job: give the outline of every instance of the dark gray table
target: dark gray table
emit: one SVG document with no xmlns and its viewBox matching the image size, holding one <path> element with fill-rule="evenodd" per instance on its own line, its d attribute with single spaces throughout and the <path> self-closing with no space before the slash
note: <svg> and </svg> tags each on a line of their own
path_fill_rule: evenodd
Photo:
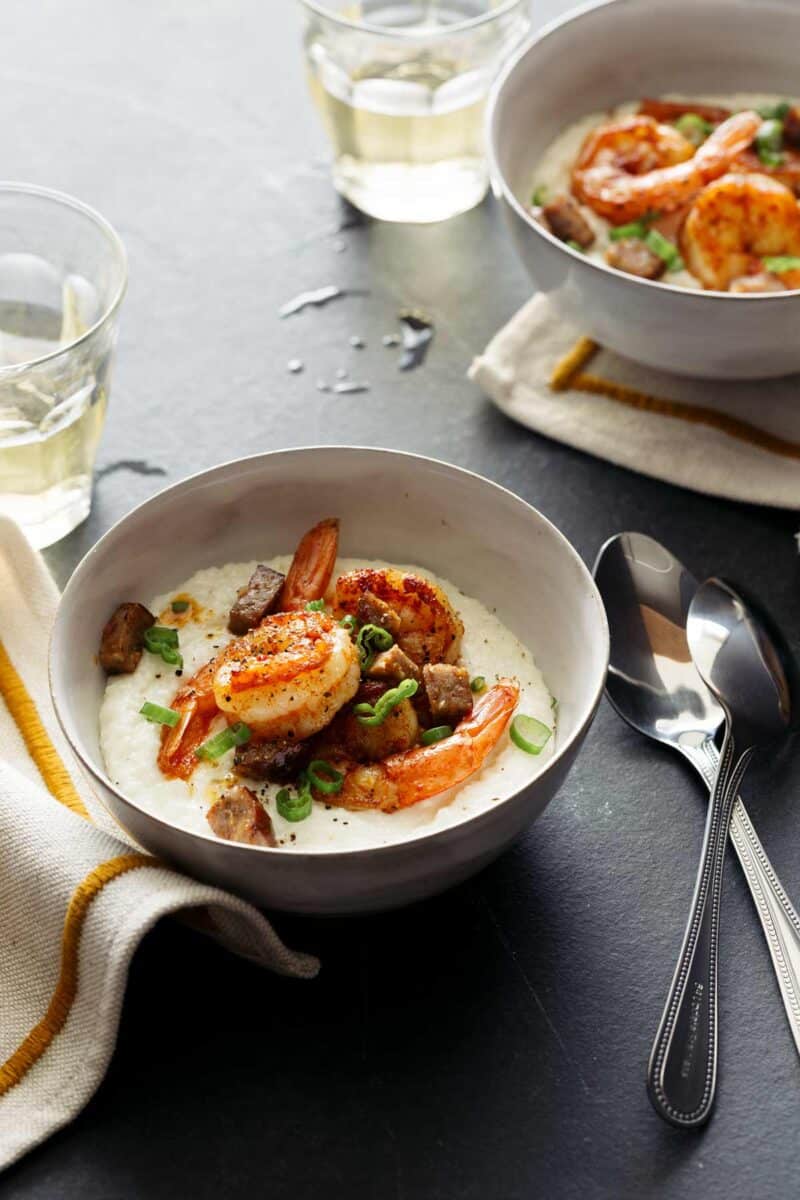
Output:
<svg viewBox="0 0 800 1200">
<path fill-rule="evenodd" d="M 242 1197 L 510 1200 L 517 1197 L 786 1197 L 797 1193 L 800 1073 L 760 932 L 737 864 L 727 870 L 721 973 L 722 1068 L 717 1115 L 705 1133 L 691 1137 L 661 1125 L 644 1097 L 644 1066 L 681 935 L 703 823 L 702 796 L 680 763 L 627 732 L 605 704 L 564 791 L 519 845 L 474 881 L 418 908 L 375 919 L 321 922 L 275 917 L 286 941 L 322 955 L 323 973 L 311 985 L 283 981 L 230 957 L 177 925 L 164 924 L 149 936 L 134 960 L 116 1058 L 96 1098 L 76 1122 L 5 1175 L 0 1194 L 21 1198 Z M 354 442 L 423 451 L 484 473 L 517 491 L 555 521 L 589 561 L 611 532 L 637 527 L 667 541 L 698 574 L 715 570 L 751 584 L 798 642 L 798 574 L 794 516 L 716 502 L 627 473 L 531 435 L 499 415 L 463 377 L 470 358 L 530 292 L 491 203 L 448 224 L 421 229 L 365 224 L 333 234 L 345 214 L 327 180 L 324 143 L 304 92 L 295 16 L 289 4 L 261 0 L 143 3 L 138 0 L 6 0 L 2 13 L 3 174 L 75 192 L 110 217 L 129 246 L 131 278 L 94 510 L 90 520 L 48 556 L 61 581 L 108 525 L 167 482 L 239 454 L 313 442 Z M 800 897 L 799 767 L 786 756 L 749 780 L 748 804 L 786 886 Z M 403 376 L 379 340 L 409 303 L 432 311 L 439 331 L 426 367 Z M 330 282 L 369 288 L 371 293 L 280 323 L 275 311 L 292 293 Z M 369 394 L 335 398 L 314 388 L 343 364 L 372 382 Z M 305 374 L 290 377 L 285 363 L 296 354 L 308 363 Z M 348 348 L 351 333 L 365 337 L 366 350 Z"/>
</svg>

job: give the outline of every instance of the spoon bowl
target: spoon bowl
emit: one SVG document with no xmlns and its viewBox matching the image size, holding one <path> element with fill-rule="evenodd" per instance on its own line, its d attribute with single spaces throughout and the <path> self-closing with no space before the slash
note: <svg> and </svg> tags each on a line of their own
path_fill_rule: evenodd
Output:
<svg viewBox="0 0 800 1200">
<path fill-rule="evenodd" d="M 792 717 L 792 700 L 790 684 L 784 667 L 785 651 L 761 614 L 726 582 L 712 577 L 698 588 L 690 604 L 686 628 L 687 640 L 700 675 L 726 714 L 729 724 L 743 744 L 759 748 L 779 738 L 788 730 Z"/>
</svg>

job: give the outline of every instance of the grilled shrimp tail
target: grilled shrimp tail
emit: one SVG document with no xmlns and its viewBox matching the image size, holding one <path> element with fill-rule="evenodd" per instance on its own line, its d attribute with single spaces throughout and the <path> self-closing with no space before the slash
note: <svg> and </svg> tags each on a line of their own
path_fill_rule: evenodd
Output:
<svg viewBox="0 0 800 1200">
<path fill-rule="evenodd" d="M 286 578 L 278 605 L 279 611 L 294 611 L 303 609 L 308 602 L 322 598 L 327 590 L 334 568 L 338 551 L 339 518 L 328 518 L 319 522 L 303 536 L 296 550 Z"/>
</svg>

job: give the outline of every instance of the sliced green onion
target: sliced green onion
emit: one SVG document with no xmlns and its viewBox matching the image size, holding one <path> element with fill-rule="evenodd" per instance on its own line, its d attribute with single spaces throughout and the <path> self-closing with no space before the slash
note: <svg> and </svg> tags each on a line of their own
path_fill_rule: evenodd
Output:
<svg viewBox="0 0 800 1200">
<path fill-rule="evenodd" d="M 652 229 L 647 231 L 644 240 L 649 249 L 665 262 L 669 270 L 678 270 L 683 268 L 684 264 L 676 245 L 656 230 Z"/>
<path fill-rule="evenodd" d="M 356 644 L 360 654 L 362 671 L 367 671 L 374 660 L 376 653 L 388 650 L 394 643 L 393 637 L 389 631 L 374 624 L 364 624 L 360 630 L 356 640 Z"/>
<path fill-rule="evenodd" d="M 173 613 L 182 613 L 188 610 L 190 606 L 190 602 L 186 600 L 173 600 L 171 604 L 171 609 Z"/>
<path fill-rule="evenodd" d="M 357 628 L 357 622 L 355 617 L 351 614 L 347 614 L 339 621 L 339 625 L 345 628 L 351 633 Z"/>
<path fill-rule="evenodd" d="M 484 676 L 480 675 L 474 677 L 470 682 L 470 688 L 473 693 L 480 693 L 486 690 L 486 680 Z"/>
<path fill-rule="evenodd" d="M 757 152 L 760 161 L 764 166 L 776 168 L 782 166 L 785 160 L 782 152 L 773 151 L 768 148 L 759 148 Z"/>
<path fill-rule="evenodd" d="M 417 681 L 409 678 L 404 680 L 394 688 L 389 690 L 379 697 L 374 706 L 366 703 L 361 703 L 355 706 L 353 710 L 360 724 L 369 727 L 377 727 L 384 722 L 392 710 L 405 700 L 410 698 L 417 692 L 419 685 Z"/>
<path fill-rule="evenodd" d="M 540 185 L 535 188 L 532 194 L 531 201 L 532 206 L 541 207 L 547 202 L 547 189 L 543 186 Z"/>
<path fill-rule="evenodd" d="M 783 162 L 783 126 L 780 120 L 772 118 L 763 121 L 754 139 L 754 144 L 760 161 L 767 166 L 780 166 Z"/>
<path fill-rule="evenodd" d="M 583 253 L 585 248 L 579 243 L 573 239 L 568 239 L 565 244 L 574 250 Z"/>
<path fill-rule="evenodd" d="M 783 121 L 788 115 L 791 110 L 792 106 L 789 101 L 782 101 L 772 105 L 767 105 L 756 109 L 759 116 L 766 121 L 773 120 Z"/>
<path fill-rule="evenodd" d="M 147 701 L 145 701 L 139 711 L 148 721 L 158 724 L 173 727 L 177 724 L 180 719 L 180 713 L 172 709 Z"/>
<path fill-rule="evenodd" d="M 443 725 L 431 728 L 423 732 L 420 737 L 421 744 L 425 746 L 431 745 L 450 737 L 454 732 L 452 727 L 448 725 Z"/>
<path fill-rule="evenodd" d="M 222 730 L 215 735 L 208 739 L 195 749 L 195 755 L 203 760 L 216 761 L 230 750 L 249 741 L 251 734 L 250 729 L 243 723 L 239 722 Z"/>
<path fill-rule="evenodd" d="M 512 720 L 509 731 L 511 739 L 517 747 L 531 755 L 538 755 L 552 735 L 553 730 L 537 719 L 520 713 Z"/>
<path fill-rule="evenodd" d="M 301 783 L 297 793 L 292 793 L 288 788 L 283 788 L 277 793 L 276 800 L 277 811 L 282 818 L 291 822 L 297 822 L 305 819 L 310 815 L 313 805 L 313 800 L 308 779 L 304 772 L 300 777 Z"/>
<path fill-rule="evenodd" d="M 674 123 L 679 132 L 694 145 L 699 146 L 709 135 L 713 130 L 714 126 L 695 112 L 688 112 L 681 115 Z"/>
<path fill-rule="evenodd" d="M 796 256 L 787 255 L 782 256 L 765 257 L 762 261 L 765 269 L 775 274 L 800 269 L 800 257 Z"/>
<path fill-rule="evenodd" d="M 325 603 L 324 599 L 318 599 L 307 602 L 306 607 L 306 611 L 313 612 L 320 611 L 324 611 L 325 607 Z"/>
<path fill-rule="evenodd" d="M 637 221 L 612 228 L 609 232 L 609 236 L 610 240 L 616 242 L 624 239 L 633 238 L 643 239 L 646 235 L 648 231 L 646 226 L 643 221 Z"/>
<path fill-rule="evenodd" d="M 340 792 L 344 781 L 344 775 L 333 767 L 327 760 L 313 760 L 308 766 L 306 774 L 312 786 L 316 789 L 326 794 L 334 794 Z"/>
<path fill-rule="evenodd" d="M 170 627 L 153 625 L 144 632 L 143 641 L 145 648 L 150 652 L 159 656 L 168 664 L 182 667 L 183 659 L 178 649 L 179 642 L 177 630 Z"/>
</svg>

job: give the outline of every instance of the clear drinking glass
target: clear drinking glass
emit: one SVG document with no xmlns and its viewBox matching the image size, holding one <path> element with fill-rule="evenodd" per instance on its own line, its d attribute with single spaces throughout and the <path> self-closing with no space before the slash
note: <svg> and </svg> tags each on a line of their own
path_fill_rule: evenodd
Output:
<svg viewBox="0 0 800 1200">
<path fill-rule="evenodd" d="M 529 29 L 528 0 L 318 0 L 301 0 L 305 18 L 304 39 L 310 90 L 332 142 L 334 152 L 333 181 L 338 190 L 362 211 L 383 220 L 432 223 L 466 211 L 481 201 L 489 183 L 483 148 L 483 119 L 486 94 L 501 60 Z"/>
<path fill-rule="evenodd" d="M 0 512 L 17 520 L 34 546 L 46 547 L 65 535 L 89 514 L 93 465 L 105 415 L 118 312 L 127 282 L 125 247 L 111 226 L 95 211 L 67 195 L 30 185 L 0 182 Z"/>
</svg>

